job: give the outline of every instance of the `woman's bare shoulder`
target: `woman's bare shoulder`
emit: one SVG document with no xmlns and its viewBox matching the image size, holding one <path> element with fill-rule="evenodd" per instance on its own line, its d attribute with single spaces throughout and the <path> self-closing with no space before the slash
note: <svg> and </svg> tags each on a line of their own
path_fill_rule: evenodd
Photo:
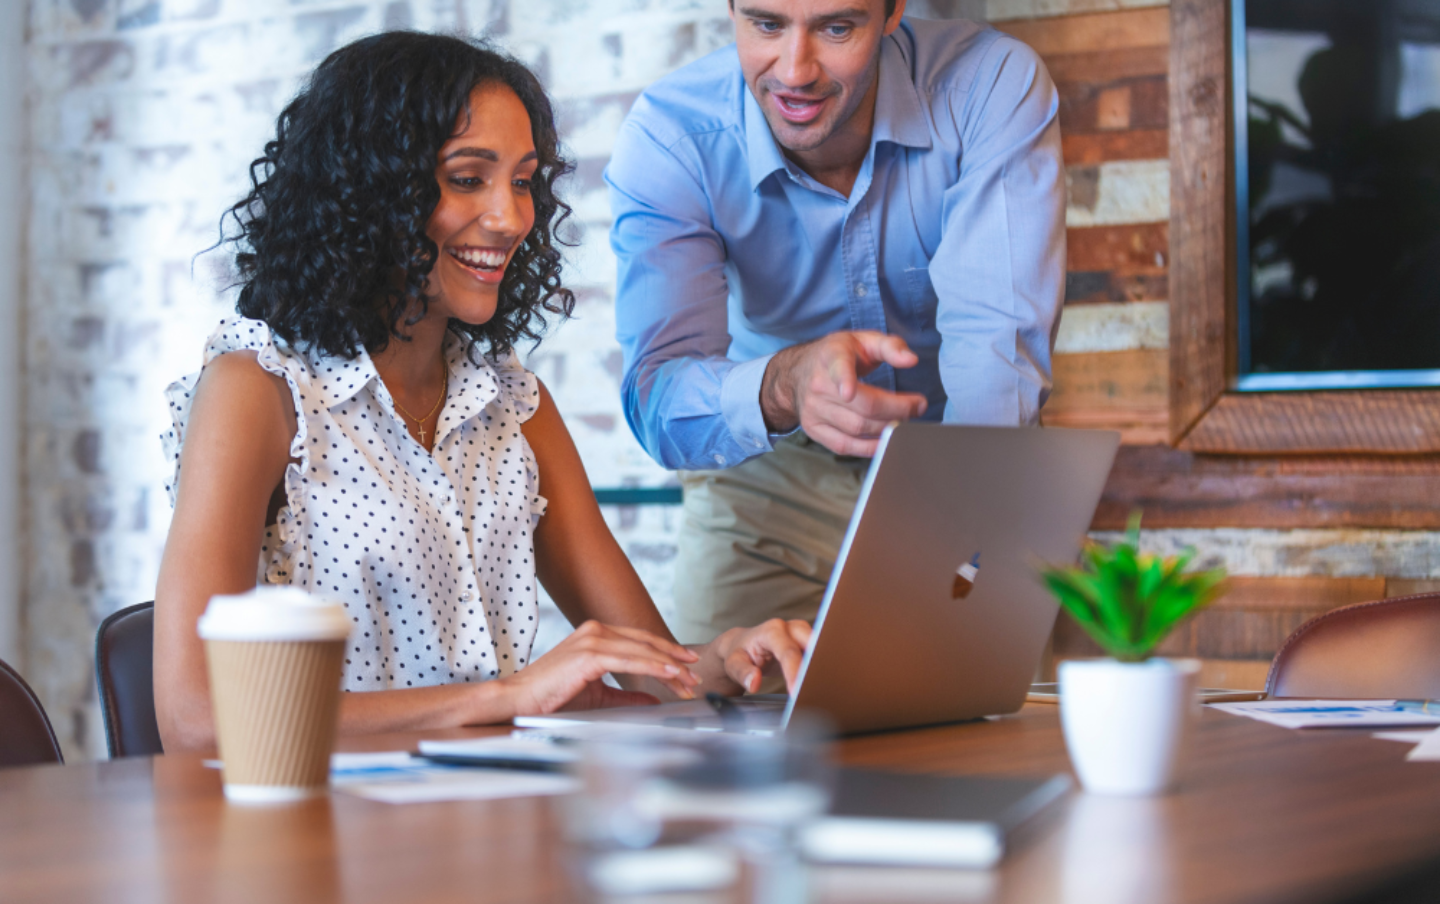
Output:
<svg viewBox="0 0 1440 904">
<path fill-rule="evenodd" d="M 267 370 L 259 364 L 257 351 L 237 350 L 218 355 L 205 365 L 196 389 L 193 413 L 197 420 L 221 423 L 230 428 L 227 432 L 255 430 L 265 434 L 278 430 L 288 447 L 288 437 L 295 431 L 296 417 L 291 392 L 285 378 Z"/>
</svg>

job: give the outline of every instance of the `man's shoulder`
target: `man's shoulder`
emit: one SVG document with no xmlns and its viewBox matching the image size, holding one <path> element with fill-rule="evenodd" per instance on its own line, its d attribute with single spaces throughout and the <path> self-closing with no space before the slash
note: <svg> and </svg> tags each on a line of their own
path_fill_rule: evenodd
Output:
<svg viewBox="0 0 1440 904">
<path fill-rule="evenodd" d="M 638 98 L 627 118 L 627 123 L 641 128 L 659 142 L 668 146 L 690 135 L 721 131 L 738 125 L 741 108 L 738 92 L 743 84 L 735 47 L 732 43 L 676 70 L 650 85 Z"/>
<path fill-rule="evenodd" d="M 902 46 L 911 65 L 916 87 L 925 94 L 968 89 L 982 69 L 992 67 L 1004 59 L 1025 64 L 1040 63 L 1040 58 L 1034 50 L 1019 40 L 984 23 L 961 19 L 949 20 L 907 19 L 903 22 Z"/>
</svg>

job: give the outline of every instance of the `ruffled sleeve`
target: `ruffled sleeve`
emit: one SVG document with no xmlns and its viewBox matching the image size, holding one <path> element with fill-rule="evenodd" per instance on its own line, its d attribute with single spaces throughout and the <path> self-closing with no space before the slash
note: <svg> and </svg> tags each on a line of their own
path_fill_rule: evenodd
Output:
<svg viewBox="0 0 1440 904">
<path fill-rule="evenodd" d="M 309 469 L 308 429 L 304 400 L 312 391 L 312 372 L 302 356 L 276 341 L 266 323 L 241 317 L 223 320 L 206 343 L 203 362 L 206 366 L 218 356 L 234 351 L 255 351 L 259 365 L 266 371 L 286 380 L 296 412 L 297 431 L 290 444 L 291 463 L 287 467 L 285 478 L 287 505 L 277 515 L 275 547 L 261 564 L 264 579 L 273 583 L 286 583 L 293 572 L 289 564 L 298 540 L 297 507 L 304 501 L 303 480 Z M 173 426 L 161 436 L 163 448 L 174 469 L 166 488 L 173 508 L 178 487 L 183 443 L 201 371 L 175 381 L 165 390 Z"/>
<path fill-rule="evenodd" d="M 501 357 L 488 359 L 498 382 L 501 399 L 513 409 L 518 420 L 522 424 L 532 418 L 538 409 L 540 402 L 539 382 L 535 375 L 523 367 L 516 355 L 512 352 Z M 525 453 L 527 486 L 532 527 L 537 524 L 546 511 L 548 500 L 539 493 L 539 470 L 533 452 L 525 439 Z"/>
</svg>

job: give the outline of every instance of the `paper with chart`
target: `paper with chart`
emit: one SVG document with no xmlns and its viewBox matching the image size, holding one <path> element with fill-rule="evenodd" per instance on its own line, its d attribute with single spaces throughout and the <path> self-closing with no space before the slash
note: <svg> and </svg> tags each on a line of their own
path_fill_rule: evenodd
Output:
<svg viewBox="0 0 1440 904">
<path fill-rule="evenodd" d="M 1440 716 L 1404 711 L 1397 708 L 1395 700 L 1318 700 L 1286 699 L 1249 702 L 1211 704 L 1209 708 L 1254 719 L 1285 728 L 1382 728 L 1406 726 L 1440 726 Z"/>
</svg>

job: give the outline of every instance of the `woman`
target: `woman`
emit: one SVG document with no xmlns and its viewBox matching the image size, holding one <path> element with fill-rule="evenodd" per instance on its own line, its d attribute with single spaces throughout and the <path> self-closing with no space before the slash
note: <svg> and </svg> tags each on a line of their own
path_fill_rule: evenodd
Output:
<svg viewBox="0 0 1440 904">
<path fill-rule="evenodd" d="M 535 77 L 513 60 L 455 38 L 395 32 L 362 40 L 330 55 L 279 119 L 276 137 L 252 167 L 252 192 L 230 211 L 239 227 L 240 318 L 223 323 L 207 345 L 204 371 L 170 387 L 175 428 L 165 439 L 176 462 L 175 511 L 156 594 L 155 696 L 161 736 L 167 751 L 214 746 L 208 686 L 196 621 L 212 594 L 245 591 L 259 582 L 293 584 L 344 603 L 353 622 L 339 730 L 356 733 L 490 723 L 528 714 L 756 688 L 767 669 L 793 680 L 810 630 L 804 622 L 769 622 L 690 650 L 677 644 L 601 518 L 575 448 L 546 389 L 514 358 L 513 343 L 538 337 L 545 312 L 568 314 L 574 298 L 561 287 L 552 231 L 569 210 L 554 194 L 554 183 L 568 168 L 558 151 L 551 109 Z M 578 630 L 532 664 L 537 577 Z M 620 676 L 624 691 L 601 682 L 607 672 Z"/>
</svg>

